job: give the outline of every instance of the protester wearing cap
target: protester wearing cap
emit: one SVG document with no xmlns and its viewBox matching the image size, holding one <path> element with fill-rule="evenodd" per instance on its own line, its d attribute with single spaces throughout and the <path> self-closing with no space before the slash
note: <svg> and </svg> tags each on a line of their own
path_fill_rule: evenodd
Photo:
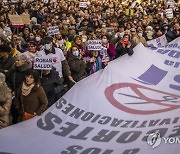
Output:
<svg viewBox="0 0 180 154">
<path fill-rule="evenodd" d="M 6 77 L 8 77 L 9 72 L 12 68 L 15 62 L 15 60 L 10 53 L 11 53 L 11 48 L 7 45 L 0 45 L 0 72 L 2 72 L 6 74 Z"/>
<path fill-rule="evenodd" d="M 70 80 L 74 82 L 73 78 L 72 78 L 70 69 L 66 59 L 65 58 L 65 57 L 61 49 L 59 48 L 54 47 L 53 42 L 53 38 L 51 37 L 46 37 L 44 40 L 44 49 L 38 52 L 37 55 L 38 56 L 43 57 L 47 56 L 48 58 L 52 58 L 53 62 L 53 66 L 55 67 L 57 72 L 59 73 L 59 77 L 61 78 L 61 81 L 63 81 L 63 77 L 64 78 L 68 80 Z"/>
<path fill-rule="evenodd" d="M 10 126 L 10 111 L 12 100 L 12 96 L 11 91 L 8 87 L 5 81 L 6 79 L 5 74 L 1 73 L 0 74 L 0 129 L 8 126 L 9 124 Z"/>
</svg>

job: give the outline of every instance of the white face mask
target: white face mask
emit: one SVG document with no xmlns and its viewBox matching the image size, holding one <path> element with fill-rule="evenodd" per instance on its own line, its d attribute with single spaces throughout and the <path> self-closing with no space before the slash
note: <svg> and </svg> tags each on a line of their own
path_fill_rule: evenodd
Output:
<svg viewBox="0 0 180 154">
<path fill-rule="evenodd" d="M 142 33 L 138 33 L 138 36 L 141 37 L 142 37 L 143 34 Z"/>
<path fill-rule="evenodd" d="M 74 56 L 78 57 L 79 55 L 79 51 L 77 50 L 78 51 L 74 51 L 72 52 Z"/>
<path fill-rule="evenodd" d="M 102 27 L 103 28 L 105 28 L 107 26 L 103 24 Z"/>
<path fill-rule="evenodd" d="M 106 39 L 102 39 L 102 43 L 107 43 L 109 41 Z"/>
<path fill-rule="evenodd" d="M 51 46 L 51 44 L 45 44 L 44 48 L 47 50 L 50 50 Z"/>
<path fill-rule="evenodd" d="M 88 40 L 86 38 L 82 38 L 82 42 L 84 43 Z"/>
<path fill-rule="evenodd" d="M 40 37 L 36 37 L 36 41 L 40 41 L 42 39 Z"/>
</svg>

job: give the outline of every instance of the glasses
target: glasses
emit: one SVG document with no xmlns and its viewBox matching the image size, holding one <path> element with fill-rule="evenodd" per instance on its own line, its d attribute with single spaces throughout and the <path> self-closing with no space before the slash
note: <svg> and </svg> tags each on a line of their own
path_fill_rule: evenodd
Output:
<svg viewBox="0 0 180 154">
<path fill-rule="evenodd" d="M 137 32 L 135 31 L 130 31 L 133 32 Z"/>
</svg>

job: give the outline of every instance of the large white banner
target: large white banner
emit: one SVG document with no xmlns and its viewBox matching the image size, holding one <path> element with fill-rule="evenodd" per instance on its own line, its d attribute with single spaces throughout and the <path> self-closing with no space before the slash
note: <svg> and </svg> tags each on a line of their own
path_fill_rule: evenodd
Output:
<svg viewBox="0 0 180 154">
<path fill-rule="evenodd" d="M 180 37 L 164 47 L 158 48 L 155 47 L 147 48 L 140 44 L 134 48 L 134 55 L 131 56 L 125 55 L 109 63 L 105 69 L 98 72 L 75 84 L 75 86 L 50 108 L 40 116 L 35 117 L 25 122 L 0 130 L 0 152 L 18 154 L 153 154 L 179 154 L 180 148 L 179 137 L 180 139 L 180 60 Z"/>
</svg>

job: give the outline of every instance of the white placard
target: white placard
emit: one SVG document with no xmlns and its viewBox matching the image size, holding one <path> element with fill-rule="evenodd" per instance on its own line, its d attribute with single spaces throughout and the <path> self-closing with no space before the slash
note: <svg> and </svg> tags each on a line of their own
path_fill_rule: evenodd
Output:
<svg viewBox="0 0 180 154">
<path fill-rule="evenodd" d="M 48 0 L 43 0 L 44 3 L 48 3 L 50 1 Z"/>
<path fill-rule="evenodd" d="M 171 7 L 169 8 L 174 8 L 175 3 L 174 0 L 168 0 L 166 3 L 167 8 L 169 6 Z"/>
<path fill-rule="evenodd" d="M 173 12 L 172 8 L 167 9 L 165 10 L 166 16 L 168 19 L 172 19 L 173 17 Z"/>
<path fill-rule="evenodd" d="M 107 52 L 107 48 L 102 46 L 100 52 L 100 54 L 102 58 L 102 62 L 108 62 L 109 60 L 109 56 Z"/>
<path fill-rule="evenodd" d="M 79 2 L 79 7 L 82 8 L 86 8 L 87 6 L 87 2 Z"/>
<path fill-rule="evenodd" d="M 88 50 L 91 50 L 100 51 L 102 46 L 102 40 L 88 40 Z"/>
<path fill-rule="evenodd" d="M 17 3 L 19 1 L 17 0 L 11 0 L 12 3 Z"/>
<path fill-rule="evenodd" d="M 48 34 L 49 36 L 53 35 L 58 34 L 60 33 L 59 28 L 58 26 L 51 26 L 53 27 L 48 27 L 47 30 L 48 30 Z"/>
<path fill-rule="evenodd" d="M 51 70 L 52 68 L 52 58 L 42 57 L 35 57 L 33 68 L 33 69 L 44 70 Z"/>
</svg>

